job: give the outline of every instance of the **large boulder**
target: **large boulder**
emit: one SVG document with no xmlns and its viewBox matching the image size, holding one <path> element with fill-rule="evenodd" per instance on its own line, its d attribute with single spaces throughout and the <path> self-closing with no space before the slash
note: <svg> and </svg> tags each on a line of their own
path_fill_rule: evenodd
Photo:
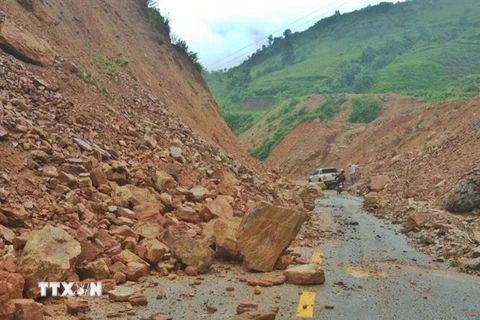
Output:
<svg viewBox="0 0 480 320">
<path fill-rule="evenodd" d="M 213 250 L 200 241 L 193 239 L 187 234 L 185 230 L 181 229 L 170 228 L 164 232 L 161 240 L 169 247 L 173 254 L 179 258 L 181 262 L 188 266 L 194 267 L 201 273 L 205 273 L 213 263 L 216 255 Z"/>
<path fill-rule="evenodd" d="M 81 247 L 79 243 L 63 229 L 49 225 L 38 231 L 33 231 L 23 250 L 19 264 L 19 271 L 25 279 L 25 284 L 27 291 L 27 296 L 34 298 L 39 297 L 40 293 L 38 286 L 38 282 L 49 281 L 57 282 L 63 281 L 72 273 L 78 258 L 81 253 Z"/>
<path fill-rule="evenodd" d="M 244 258 L 244 264 L 247 268 L 259 271 L 267 272 L 273 270 L 276 262 L 279 257 L 296 237 L 302 225 L 309 218 L 306 213 L 285 208 L 274 206 L 265 202 L 260 202 L 255 205 L 243 219 L 239 227 L 238 240 L 239 251 Z"/>
<path fill-rule="evenodd" d="M 480 207 L 480 175 L 475 175 L 464 180 L 459 183 L 452 189 L 447 198 L 446 205 L 447 210 L 453 213 L 467 213 L 471 212 L 475 209 Z"/>
<path fill-rule="evenodd" d="M 383 190 L 387 185 L 392 183 L 391 179 L 386 175 L 380 175 L 372 177 L 371 178 L 370 184 L 369 186 L 370 190 L 372 190 L 378 192 Z"/>
<path fill-rule="evenodd" d="M 213 237 L 215 238 L 216 248 L 217 255 L 225 258 L 229 260 L 236 260 L 241 261 L 242 257 L 239 251 L 238 244 L 238 232 L 241 222 L 241 218 L 236 217 L 229 219 L 220 219 L 214 220 L 213 225 Z"/>
<path fill-rule="evenodd" d="M 56 52 L 52 48 L 47 42 L 26 30 L 14 24 L 11 20 L 6 19 L 2 22 L 0 19 L 0 47 L 23 61 L 39 65 L 48 66 L 52 65 L 56 56 Z"/>
<path fill-rule="evenodd" d="M 325 277 L 324 272 L 320 265 L 316 264 L 307 264 L 305 265 L 295 266 L 287 269 L 284 273 L 287 283 L 295 284 L 299 285 L 322 284 L 325 282 Z"/>
</svg>

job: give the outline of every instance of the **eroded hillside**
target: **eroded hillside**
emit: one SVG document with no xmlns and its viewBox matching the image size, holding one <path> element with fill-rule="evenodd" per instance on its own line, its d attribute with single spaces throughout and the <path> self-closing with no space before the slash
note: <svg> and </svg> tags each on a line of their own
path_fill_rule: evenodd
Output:
<svg viewBox="0 0 480 320">
<path fill-rule="evenodd" d="M 169 109 L 188 125 L 198 132 L 205 138 L 222 146 L 227 152 L 240 155 L 239 149 L 233 136 L 223 120 L 202 78 L 183 53 L 179 52 L 172 47 L 166 34 L 155 29 L 149 22 L 144 1 L 111 0 L 85 2 L 81 1 L 60 2 L 44 1 L 25 1 L 7 0 L 1 2 L 6 22 L 12 22 L 47 41 L 59 56 L 74 63 L 86 77 L 86 81 L 99 87 L 105 98 L 112 100 L 112 105 L 121 104 L 121 86 L 110 80 L 125 73 L 135 80 L 135 84 L 145 88 L 160 105 Z M 60 78 L 59 87 L 69 87 Z"/>
</svg>

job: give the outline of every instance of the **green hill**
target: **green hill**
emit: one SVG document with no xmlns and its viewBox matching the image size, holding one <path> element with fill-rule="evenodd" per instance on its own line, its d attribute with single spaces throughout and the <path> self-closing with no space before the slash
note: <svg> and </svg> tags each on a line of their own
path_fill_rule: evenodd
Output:
<svg viewBox="0 0 480 320">
<path fill-rule="evenodd" d="M 399 3 L 383 3 L 346 14 L 335 13 L 332 17 L 321 20 L 304 32 L 292 33 L 286 30 L 283 36 L 271 39 L 268 44 L 259 49 L 240 65 L 229 70 L 207 73 L 205 77 L 229 125 L 236 134 L 243 132 L 253 125 L 269 108 L 282 103 L 289 98 L 296 98 L 312 94 L 321 94 L 325 95 L 342 93 L 371 94 L 386 94 L 393 93 L 417 96 L 430 101 L 440 101 L 445 99 L 471 96 L 480 94 L 480 1 L 462 0 L 416 0 Z"/>
</svg>

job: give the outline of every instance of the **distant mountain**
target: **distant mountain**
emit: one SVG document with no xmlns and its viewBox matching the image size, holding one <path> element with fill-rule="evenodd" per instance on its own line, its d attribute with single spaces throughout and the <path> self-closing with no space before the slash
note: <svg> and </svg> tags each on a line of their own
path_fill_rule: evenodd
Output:
<svg viewBox="0 0 480 320">
<path fill-rule="evenodd" d="M 240 65 L 229 70 L 207 73 L 205 77 L 229 125 L 236 134 L 240 134 L 252 126 L 270 108 L 277 106 L 288 99 L 314 94 L 325 95 L 343 93 L 370 94 L 386 94 L 393 93 L 416 96 L 431 101 L 440 101 L 450 98 L 474 96 L 480 94 L 480 1 L 415 0 L 398 3 L 385 3 L 344 14 L 337 11 L 333 16 L 319 21 L 307 31 L 292 33 L 287 29 L 282 37 L 269 39 L 269 44 L 259 49 Z"/>
</svg>

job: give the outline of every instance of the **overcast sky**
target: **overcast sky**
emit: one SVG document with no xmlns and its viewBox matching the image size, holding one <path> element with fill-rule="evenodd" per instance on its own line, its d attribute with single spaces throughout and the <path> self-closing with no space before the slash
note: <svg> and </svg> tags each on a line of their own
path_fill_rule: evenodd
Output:
<svg viewBox="0 0 480 320">
<path fill-rule="evenodd" d="M 192 51 L 198 52 L 201 62 L 207 69 L 212 70 L 231 67 L 239 63 L 263 44 L 267 42 L 267 35 L 280 36 L 285 29 L 290 28 L 293 32 L 305 30 L 319 20 L 332 15 L 337 9 L 342 13 L 348 12 L 385 1 L 379 0 L 202 0 L 156 0 L 161 13 L 169 16 L 172 32 L 185 40 Z"/>
</svg>

